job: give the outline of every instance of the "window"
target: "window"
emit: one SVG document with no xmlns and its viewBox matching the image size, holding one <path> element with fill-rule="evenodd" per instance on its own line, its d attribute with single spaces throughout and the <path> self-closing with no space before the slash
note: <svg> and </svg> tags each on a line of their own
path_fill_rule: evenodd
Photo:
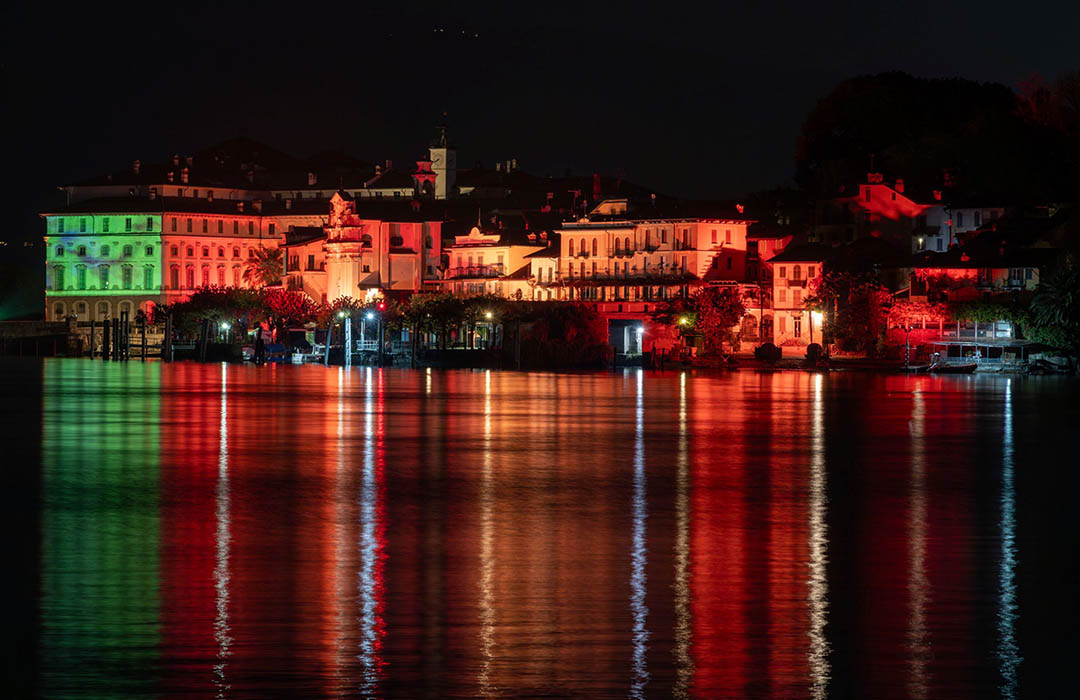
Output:
<svg viewBox="0 0 1080 700">
<path fill-rule="evenodd" d="M 785 302 L 786 304 L 787 299 L 786 290 L 784 289 L 780 289 L 779 292 L 779 296 L 778 300 L 781 302 Z"/>
<path fill-rule="evenodd" d="M 225 287 L 225 276 L 226 272 L 224 266 L 218 266 L 217 271 L 217 282 L 218 286 Z"/>
<path fill-rule="evenodd" d="M 193 247 L 189 246 L 186 250 L 186 254 L 189 258 L 194 256 L 194 251 Z"/>
<path fill-rule="evenodd" d="M 1028 267 L 1025 271 L 1025 279 L 1028 280 L 1032 280 L 1033 278 L 1033 269 Z"/>
<path fill-rule="evenodd" d="M 217 253 L 219 258 L 224 258 L 225 256 L 225 250 L 223 247 L 219 247 Z"/>
<path fill-rule="evenodd" d="M 793 318 L 793 335 L 796 337 L 801 337 L 801 318 Z"/>
<path fill-rule="evenodd" d="M 235 246 L 232 250 L 232 256 L 234 259 L 240 257 L 240 248 Z"/>
<path fill-rule="evenodd" d="M 57 221 L 57 232 L 59 233 L 63 233 L 64 231 L 64 219 L 62 218 L 58 218 Z"/>
<path fill-rule="evenodd" d="M 573 239 L 569 239 L 569 244 L 568 253 L 570 257 L 573 257 L 574 255 L 575 248 Z"/>
<path fill-rule="evenodd" d="M 667 233 L 666 229 L 661 229 L 660 234 L 661 232 L 661 243 L 667 243 Z"/>
<path fill-rule="evenodd" d="M 871 200 L 871 192 L 869 187 L 864 187 L 864 201 L 866 202 L 870 202 Z"/>
<path fill-rule="evenodd" d="M 146 231 L 149 232 L 153 230 L 153 218 L 151 217 L 147 217 L 146 222 Z"/>
<path fill-rule="evenodd" d="M 97 318 L 100 320 L 105 320 L 109 318 L 109 306 L 108 302 L 99 302 L 97 306 Z"/>
<path fill-rule="evenodd" d="M 53 280 L 52 289 L 57 290 L 64 290 L 64 268 L 58 265 L 53 267 Z"/>
<path fill-rule="evenodd" d="M 816 274 L 816 267 L 811 265 L 812 266 L 808 266 L 807 277 L 809 279 L 815 278 Z"/>
<path fill-rule="evenodd" d="M 65 308 L 63 303 L 56 303 L 54 307 L 54 320 L 63 320 L 65 313 Z"/>
<path fill-rule="evenodd" d="M 204 233 L 208 233 L 208 223 L 209 223 L 207 219 L 203 219 L 202 222 L 202 232 Z"/>
<path fill-rule="evenodd" d="M 171 217 L 171 231 L 176 233 L 177 229 L 177 220 L 174 216 L 172 219 Z"/>
<path fill-rule="evenodd" d="M 792 269 L 792 280 L 801 280 L 801 265 L 794 265 Z"/>
<path fill-rule="evenodd" d="M 86 290 L 86 267 L 81 265 L 76 267 L 76 288 L 79 290 Z"/>
<path fill-rule="evenodd" d="M 210 285 L 210 268 L 207 266 L 203 266 L 201 272 L 202 272 L 201 276 L 202 284 L 205 287 Z"/>
<path fill-rule="evenodd" d="M 55 252 L 55 256 L 58 257 L 63 257 L 64 255 L 64 248 L 61 246 L 57 246 Z"/>
<path fill-rule="evenodd" d="M 726 259 L 726 266 L 728 270 L 731 270 L 733 266 L 733 258 L 729 257 L 727 258 Z"/>
<path fill-rule="evenodd" d="M 239 266 L 234 265 L 232 270 L 233 274 L 233 286 L 238 287 L 240 286 L 241 276 L 241 270 Z"/>
<path fill-rule="evenodd" d="M 123 289 L 128 290 L 132 289 L 133 277 L 132 266 L 128 265 L 124 265 L 122 268 L 122 279 Z"/>
<path fill-rule="evenodd" d="M 235 220 L 233 222 L 233 234 L 239 235 L 239 221 Z"/>
<path fill-rule="evenodd" d="M 725 243 L 729 245 L 732 241 L 731 230 L 729 230 L 731 229 L 725 230 Z"/>
<path fill-rule="evenodd" d="M 85 233 L 86 231 L 86 219 L 84 218 L 80 218 L 79 221 L 79 229 L 81 233 Z"/>
<path fill-rule="evenodd" d="M 170 289 L 179 289 L 180 285 L 179 276 L 180 272 L 179 267 L 180 266 L 174 265 L 170 267 Z"/>
<path fill-rule="evenodd" d="M 778 320 L 779 330 L 781 334 L 786 333 L 786 317 L 781 315 Z"/>
<path fill-rule="evenodd" d="M 129 259 L 133 254 L 133 246 L 129 245 L 125 245 L 122 250 L 122 256 Z"/>
<path fill-rule="evenodd" d="M 187 288 L 192 289 L 195 287 L 195 271 L 193 266 L 188 266 L 186 272 L 186 284 Z"/>
<path fill-rule="evenodd" d="M 224 223 L 223 220 L 220 220 L 216 223 L 218 224 L 217 228 L 217 232 L 220 234 L 223 233 L 223 227 Z"/>
<path fill-rule="evenodd" d="M 801 298 L 801 290 L 796 289 L 792 291 L 792 302 L 793 306 L 797 307 L 801 306 L 802 299 Z"/>
<path fill-rule="evenodd" d="M 248 248 L 248 258 L 250 259 L 254 259 L 255 255 L 254 249 L 250 248 L 249 250 Z"/>
<path fill-rule="evenodd" d="M 192 224 L 193 226 L 193 222 L 191 218 L 187 218 L 186 221 L 186 231 L 189 233 L 193 231 Z"/>
<path fill-rule="evenodd" d="M 109 288 L 109 265 L 101 265 L 99 268 L 99 283 L 100 289 L 104 290 Z"/>
<path fill-rule="evenodd" d="M 591 273 L 594 278 L 597 274 L 597 262 L 593 261 L 591 265 Z"/>
<path fill-rule="evenodd" d="M 110 254 L 110 246 L 106 245 L 103 245 L 100 250 L 100 257 L 108 257 Z"/>
<path fill-rule="evenodd" d="M 153 256 L 154 252 L 154 250 L 153 246 L 146 246 L 144 250 L 145 255 L 148 256 Z"/>
<path fill-rule="evenodd" d="M 171 245 L 170 251 L 171 255 L 175 257 L 178 256 L 178 246 L 173 245 L 172 247 Z"/>
<path fill-rule="evenodd" d="M 943 239 L 939 236 L 936 241 L 936 250 L 940 253 L 943 249 Z"/>
<path fill-rule="evenodd" d="M 80 257 L 85 257 L 87 254 L 87 250 L 86 246 L 79 246 L 77 249 L 77 255 Z"/>
<path fill-rule="evenodd" d="M 786 266 L 781 265 L 779 268 L 779 276 L 782 280 L 786 278 Z"/>
<path fill-rule="evenodd" d="M 621 240 L 617 236 L 614 240 L 614 253 L 616 256 L 620 255 L 621 249 Z"/>
<path fill-rule="evenodd" d="M 598 254 L 598 239 L 594 238 L 592 242 L 591 252 L 594 257 Z"/>
<path fill-rule="evenodd" d="M 716 229 L 712 229 L 711 232 L 711 243 L 715 245 L 716 244 L 718 243 L 718 233 Z"/>
<path fill-rule="evenodd" d="M 144 266 L 144 273 L 143 288 L 148 290 L 154 288 L 154 284 L 153 267 L 149 266 Z"/>
<path fill-rule="evenodd" d="M 307 256 L 307 270 L 312 271 L 316 269 L 315 264 L 315 257 L 312 253 Z"/>
<path fill-rule="evenodd" d="M 208 246 L 204 246 L 201 251 L 201 255 L 204 257 L 209 257 L 210 255 L 209 248 Z"/>
<path fill-rule="evenodd" d="M 110 223 L 110 217 L 103 217 L 102 222 L 102 232 L 109 233 Z"/>
<path fill-rule="evenodd" d="M 253 221 L 249 221 L 248 224 L 248 233 L 249 235 L 254 234 L 254 225 Z"/>
<path fill-rule="evenodd" d="M 272 236 L 275 235 L 276 231 L 276 226 L 273 222 L 268 225 L 268 234 Z"/>
<path fill-rule="evenodd" d="M 973 215 L 974 221 L 974 226 L 978 228 L 981 224 L 981 211 L 975 211 Z"/>
</svg>

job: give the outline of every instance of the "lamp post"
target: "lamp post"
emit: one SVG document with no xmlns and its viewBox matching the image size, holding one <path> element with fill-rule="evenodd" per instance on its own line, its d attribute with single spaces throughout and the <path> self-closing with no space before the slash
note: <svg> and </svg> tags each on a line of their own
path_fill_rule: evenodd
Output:
<svg viewBox="0 0 1080 700">
<path fill-rule="evenodd" d="M 351 367 L 351 358 L 352 352 L 351 341 L 352 329 L 351 316 L 348 316 L 345 311 L 339 311 L 338 316 L 343 320 L 344 326 L 343 363 L 346 368 Z"/>
</svg>

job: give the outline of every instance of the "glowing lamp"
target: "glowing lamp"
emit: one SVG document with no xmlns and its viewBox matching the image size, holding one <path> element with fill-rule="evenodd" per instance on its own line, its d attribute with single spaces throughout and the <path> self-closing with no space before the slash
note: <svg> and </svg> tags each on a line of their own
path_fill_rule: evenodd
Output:
<svg viewBox="0 0 1080 700">
<path fill-rule="evenodd" d="M 381 301 L 377 303 L 377 307 L 379 311 L 385 310 L 386 307 L 385 302 Z"/>
<path fill-rule="evenodd" d="M 344 311 L 339 311 L 338 314 L 338 318 L 343 319 L 345 318 L 346 314 Z"/>
<path fill-rule="evenodd" d="M 822 321 L 823 317 L 822 313 L 819 311 L 811 311 L 811 317 L 812 321 L 820 325 Z"/>
<path fill-rule="evenodd" d="M 642 326 L 638 326 L 636 330 L 636 331 L 639 336 L 643 334 L 644 334 L 644 327 Z"/>
<path fill-rule="evenodd" d="M 367 320 L 373 320 L 375 316 L 374 312 L 369 311 L 366 315 Z"/>
<path fill-rule="evenodd" d="M 489 311 L 485 313 L 485 318 L 489 320 L 493 318 L 493 316 L 492 312 Z"/>
<path fill-rule="evenodd" d="M 228 330 L 230 326 L 231 325 L 227 322 L 222 322 L 219 327 L 223 330 Z"/>
<path fill-rule="evenodd" d="M 684 316 L 685 317 L 680 317 L 678 321 L 679 324 L 685 326 L 689 324 L 689 320 L 688 318 Z"/>
</svg>

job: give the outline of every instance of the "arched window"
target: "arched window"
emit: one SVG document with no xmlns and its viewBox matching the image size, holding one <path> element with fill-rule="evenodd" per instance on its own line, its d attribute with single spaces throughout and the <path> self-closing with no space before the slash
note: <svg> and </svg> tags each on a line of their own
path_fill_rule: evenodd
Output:
<svg viewBox="0 0 1080 700">
<path fill-rule="evenodd" d="M 109 303 L 103 301 L 98 303 L 97 305 L 96 320 L 105 320 L 109 318 Z"/>
<path fill-rule="evenodd" d="M 584 255 L 587 251 L 586 245 L 586 241 L 583 237 L 579 242 L 579 254 Z"/>
<path fill-rule="evenodd" d="M 203 257 L 208 257 L 210 256 L 209 247 L 205 246 L 202 249 L 201 253 Z"/>
<path fill-rule="evenodd" d="M 372 238 L 370 234 L 363 234 L 361 237 L 361 242 L 363 247 L 370 247 L 372 243 Z"/>
<path fill-rule="evenodd" d="M 58 257 L 63 257 L 64 255 L 64 249 L 61 245 L 56 247 L 55 256 Z"/>
<path fill-rule="evenodd" d="M 232 256 L 234 259 L 240 257 L 240 248 L 235 246 L 232 250 Z"/>
<path fill-rule="evenodd" d="M 121 316 L 126 313 L 129 319 L 133 319 L 132 309 L 132 305 L 130 301 L 123 301 L 118 304 L 118 316 Z"/>
<path fill-rule="evenodd" d="M 226 271 L 224 266 L 218 266 L 217 271 L 217 282 L 218 286 L 225 287 L 225 279 Z"/>
<path fill-rule="evenodd" d="M 87 320 L 88 310 L 87 304 L 84 302 L 78 302 L 75 306 L 75 310 L 78 320 L 83 321 Z"/>
<path fill-rule="evenodd" d="M 87 254 L 87 250 L 86 246 L 79 246 L 77 250 L 77 255 L 80 257 L 85 257 Z"/>
<path fill-rule="evenodd" d="M 617 257 L 621 252 L 621 240 L 617 236 L 614 241 L 614 253 Z"/>
<path fill-rule="evenodd" d="M 801 265 L 794 265 L 792 271 L 792 279 L 797 280 L 801 279 Z"/>
<path fill-rule="evenodd" d="M 233 286 L 238 287 L 240 286 L 241 278 L 241 270 L 240 266 L 234 265 L 232 269 L 233 275 Z"/>
<path fill-rule="evenodd" d="M 399 247 L 403 246 L 403 237 L 399 235 L 395 235 L 390 237 L 390 247 Z"/>
<path fill-rule="evenodd" d="M 153 246 L 146 246 L 144 251 L 146 256 L 153 256 L 154 252 L 154 250 Z"/>
<path fill-rule="evenodd" d="M 203 266 L 202 269 L 201 280 L 202 286 L 206 287 L 210 285 L 210 270 L 209 266 Z"/>
<path fill-rule="evenodd" d="M 624 242 L 624 252 L 629 255 L 632 251 L 632 249 L 629 237 L 625 237 Z"/>
<path fill-rule="evenodd" d="M 54 305 L 53 314 L 53 320 L 63 320 L 65 317 L 65 304 L 59 302 Z"/>
<path fill-rule="evenodd" d="M 110 256 L 110 247 L 107 245 L 103 245 L 100 250 L 100 257 L 104 258 Z"/>
<path fill-rule="evenodd" d="M 189 289 L 195 289 L 195 270 L 194 266 L 188 266 L 186 270 L 186 287 Z"/>
<path fill-rule="evenodd" d="M 123 257 L 127 258 L 133 256 L 133 246 L 129 245 L 124 245 L 122 252 Z"/>
<path fill-rule="evenodd" d="M 170 265 L 170 276 L 169 285 L 171 289 L 180 289 L 180 269 L 178 265 Z"/>
<path fill-rule="evenodd" d="M 225 250 L 223 247 L 219 247 L 218 252 L 218 257 L 220 258 L 224 258 L 225 256 Z"/>
<path fill-rule="evenodd" d="M 575 253 L 575 247 L 574 240 L 570 238 L 568 246 L 568 253 L 570 257 L 573 257 Z"/>
<path fill-rule="evenodd" d="M 189 258 L 194 256 L 194 248 L 189 246 L 186 250 L 186 254 Z"/>
<path fill-rule="evenodd" d="M 598 239 L 594 238 L 592 242 L 592 246 L 591 251 L 592 255 L 595 256 L 598 254 Z"/>
<path fill-rule="evenodd" d="M 249 248 L 248 251 L 248 258 L 250 259 L 254 259 L 255 257 L 255 252 L 254 248 Z"/>
</svg>

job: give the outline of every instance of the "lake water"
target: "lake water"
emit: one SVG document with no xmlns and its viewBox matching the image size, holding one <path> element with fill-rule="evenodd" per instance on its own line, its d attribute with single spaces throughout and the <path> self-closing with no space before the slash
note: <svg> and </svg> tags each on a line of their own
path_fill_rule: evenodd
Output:
<svg viewBox="0 0 1080 700">
<path fill-rule="evenodd" d="M 575 374 L 232 366 L 51 359 L 0 363 L 16 548 L 8 573 L 16 646 L 8 663 L 9 687 L 50 697 L 545 697 L 980 698 L 1069 696 L 1077 621 L 1076 432 L 1080 425 L 1076 380 L 1051 377 L 893 376 L 867 374 L 638 372 Z"/>
</svg>

